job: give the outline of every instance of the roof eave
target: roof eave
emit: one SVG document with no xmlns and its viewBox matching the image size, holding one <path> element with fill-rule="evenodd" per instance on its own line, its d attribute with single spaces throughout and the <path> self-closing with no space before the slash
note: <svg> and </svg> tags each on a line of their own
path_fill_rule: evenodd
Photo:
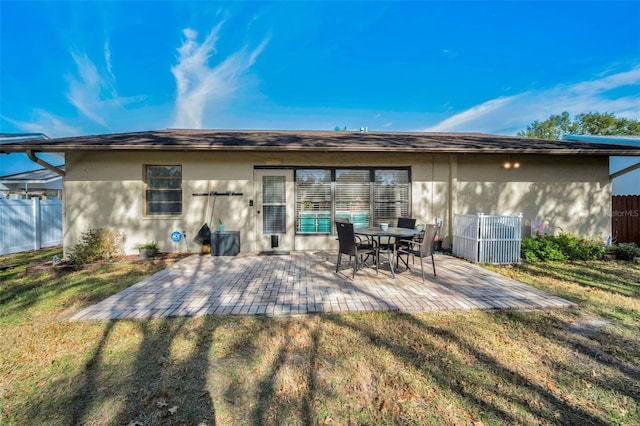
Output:
<svg viewBox="0 0 640 426">
<path fill-rule="evenodd" d="M 401 153 L 405 152 L 431 154 L 483 154 L 570 155 L 625 156 L 640 156 L 640 149 L 626 149 L 622 150 L 614 149 L 605 150 L 601 149 L 557 149 L 549 148 L 545 149 L 533 148 L 485 148 L 477 149 L 444 147 L 434 148 L 416 147 L 412 146 L 402 147 L 320 146 L 311 147 L 295 145 L 263 146 L 248 145 L 231 146 L 191 145 L 187 146 L 158 144 L 138 145 L 111 145 L 107 146 L 74 144 L 66 144 L 62 146 L 33 144 L 29 145 L 19 144 L 21 145 L 0 145 L 0 153 L 23 153 L 29 150 L 47 153 L 77 151 L 93 152 L 104 151 L 146 151 L 150 150 L 159 151 L 183 152 L 194 151 L 200 152 L 205 151 L 231 152 L 236 151 L 260 151 L 271 152 L 275 151 L 294 152 L 351 152 L 364 153 L 368 152 L 375 153 Z"/>
</svg>

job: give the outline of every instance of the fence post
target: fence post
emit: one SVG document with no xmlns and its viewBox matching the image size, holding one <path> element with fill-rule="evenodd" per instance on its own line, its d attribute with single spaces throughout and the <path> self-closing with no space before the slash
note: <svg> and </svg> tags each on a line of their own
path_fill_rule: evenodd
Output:
<svg viewBox="0 0 640 426">
<path fill-rule="evenodd" d="M 33 214 L 34 234 L 34 250 L 39 250 L 41 247 L 41 236 L 42 232 L 41 227 L 41 211 L 40 200 L 37 196 L 32 199 Z"/>
</svg>

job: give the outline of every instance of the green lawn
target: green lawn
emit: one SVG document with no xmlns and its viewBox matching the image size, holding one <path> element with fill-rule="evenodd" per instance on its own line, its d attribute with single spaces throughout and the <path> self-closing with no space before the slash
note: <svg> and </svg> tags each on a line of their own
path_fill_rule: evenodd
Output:
<svg viewBox="0 0 640 426">
<path fill-rule="evenodd" d="M 158 424 L 435 424 L 630 424 L 640 424 L 640 265 L 621 262 L 525 265 L 518 267 L 492 267 L 497 271 L 580 304 L 580 309 L 527 312 L 472 312 L 413 315 L 394 313 L 327 315 L 288 318 L 232 317 L 96 322 L 71 322 L 67 319 L 78 310 L 127 287 L 164 266 L 149 264 L 115 266 L 60 275 L 24 275 L 27 262 L 51 258 L 56 250 L 0 257 L 0 264 L 23 265 L 0 272 L 0 424 L 38 424 L 145 425 Z"/>
</svg>

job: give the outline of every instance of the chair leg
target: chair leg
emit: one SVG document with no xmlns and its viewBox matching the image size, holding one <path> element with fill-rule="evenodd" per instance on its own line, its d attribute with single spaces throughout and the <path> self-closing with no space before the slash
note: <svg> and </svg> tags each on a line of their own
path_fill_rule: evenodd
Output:
<svg viewBox="0 0 640 426">
<path fill-rule="evenodd" d="M 409 254 L 407 254 L 407 258 L 406 262 L 401 256 L 401 252 L 396 255 L 396 270 L 399 269 L 399 263 L 401 260 L 404 265 L 405 263 L 406 268 L 410 269 L 409 264 L 408 266 L 409 258 Z"/>
<path fill-rule="evenodd" d="M 423 283 L 425 282 L 425 278 L 423 264 L 423 259 L 424 258 L 420 257 L 420 262 L 422 277 Z M 415 256 L 414 259 L 415 261 Z"/>
<path fill-rule="evenodd" d="M 389 250 L 387 250 L 387 254 L 390 268 L 391 269 L 392 277 L 395 278 L 395 272 L 393 267 L 393 263 L 392 254 Z"/>
<path fill-rule="evenodd" d="M 358 258 L 357 253 L 354 257 L 354 266 L 352 276 L 352 280 L 355 279 L 355 275 L 356 271 L 357 270 L 359 265 L 358 264 Z"/>
<path fill-rule="evenodd" d="M 431 256 L 433 269 L 434 275 L 435 278 L 436 276 L 436 271 L 434 258 L 433 253 Z"/>
<path fill-rule="evenodd" d="M 338 273 L 341 262 L 342 253 L 339 253 L 338 256 L 336 268 L 336 273 Z"/>
</svg>

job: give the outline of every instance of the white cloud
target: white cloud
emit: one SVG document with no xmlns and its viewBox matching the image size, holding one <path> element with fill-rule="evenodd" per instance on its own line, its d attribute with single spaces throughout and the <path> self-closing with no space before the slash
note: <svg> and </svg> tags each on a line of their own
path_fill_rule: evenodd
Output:
<svg viewBox="0 0 640 426">
<path fill-rule="evenodd" d="M 491 100 L 479 105 L 477 105 L 461 113 L 455 115 L 443 121 L 432 127 L 425 130 L 431 132 L 445 132 L 454 130 L 465 126 L 470 122 L 474 122 L 487 116 L 502 108 L 517 99 L 517 95 L 510 97 L 503 97 Z"/>
<path fill-rule="evenodd" d="M 178 50 L 178 63 L 170 69 L 176 80 L 177 92 L 174 127 L 183 128 L 202 128 L 203 115 L 205 108 L 215 106 L 229 99 L 237 90 L 240 77 L 252 66 L 269 41 L 267 37 L 257 48 L 249 52 L 246 47 L 228 57 L 212 69 L 209 65 L 209 60 L 215 51 L 215 45 L 218 40 L 218 34 L 224 22 L 213 28 L 201 44 L 197 43 L 197 32 L 191 29 L 184 29 L 185 40 Z"/>
<path fill-rule="evenodd" d="M 77 67 L 77 76 L 69 77 L 69 90 L 66 97 L 83 115 L 104 127 L 108 127 L 107 119 L 113 112 L 128 104 L 141 101 L 143 96 L 123 97 L 118 96 L 115 86 L 115 79 L 111 66 L 111 52 L 107 41 L 104 47 L 104 53 L 107 72 L 100 72 L 95 65 L 87 55 L 71 51 L 71 55 Z"/>
<path fill-rule="evenodd" d="M 33 111 L 33 119 L 27 122 L 14 120 L 4 117 L 3 118 L 28 133 L 42 133 L 51 138 L 65 137 L 70 136 L 76 136 L 82 134 L 82 129 L 67 124 L 53 115 L 43 110 L 37 109 Z"/>
<path fill-rule="evenodd" d="M 567 111 L 573 116 L 585 112 L 613 112 L 619 117 L 640 119 L 640 89 L 626 96 L 610 97 L 607 92 L 624 87 L 640 85 L 640 65 L 629 70 L 604 76 L 599 79 L 571 84 L 564 84 L 551 88 L 540 90 L 534 90 L 508 97 L 501 97 L 484 102 L 446 119 L 424 130 L 430 132 L 444 132 L 448 131 L 465 132 L 479 132 L 503 134 L 514 134 L 519 130 L 524 130 L 533 120 L 544 120 L 551 115 Z"/>
<path fill-rule="evenodd" d="M 605 91 L 629 85 L 635 85 L 640 84 L 640 66 L 633 69 L 604 77 L 600 79 L 576 84 L 570 87 L 575 93 L 596 94 L 599 92 Z"/>
<path fill-rule="evenodd" d="M 111 52 L 110 47 L 109 40 L 106 40 L 104 46 L 104 54 L 107 71 L 112 80 L 115 82 L 115 76 L 113 72 L 111 61 Z"/>
</svg>

